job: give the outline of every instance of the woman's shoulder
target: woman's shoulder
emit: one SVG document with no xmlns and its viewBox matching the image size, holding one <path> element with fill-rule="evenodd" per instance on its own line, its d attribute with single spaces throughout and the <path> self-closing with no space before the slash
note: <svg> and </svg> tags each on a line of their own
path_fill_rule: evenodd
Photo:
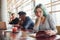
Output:
<svg viewBox="0 0 60 40">
<path fill-rule="evenodd" d="M 46 18 L 47 17 L 50 17 L 51 15 L 52 14 L 47 14 Z"/>
<path fill-rule="evenodd" d="M 49 22 L 54 22 L 55 24 L 55 20 L 56 22 L 55 16 L 51 15 L 53 14 L 48 14 L 47 16 L 47 20 L 51 21 Z"/>
<path fill-rule="evenodd" d="M 46 18 L 48 19 L 52 18 L 52 14 L 47 14 Z"/>
</svg>

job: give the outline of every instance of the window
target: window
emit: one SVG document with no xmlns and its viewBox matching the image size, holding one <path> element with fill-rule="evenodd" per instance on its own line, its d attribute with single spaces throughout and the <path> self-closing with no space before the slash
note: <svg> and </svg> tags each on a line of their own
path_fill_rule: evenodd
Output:
<svg viewBox="0 0 60 40">
<path fill-rule="evenodd" d="M 52 14 L 56 21 L 56 25 L 59 26 L 60 26 L 60 1 L 58 0 L 43 0 L 45 1 L 39 0 L 35 0 L 35 5 L 40 4 L 38 3 L 45 4 L 48 11 L 48 12 Z"/>
<path fill-rule="evenodd" d="M 44 4 L 46 7 L 48 12 L 51 13 L 53 16 L 56 17 L 56 23 L 57 25 L 60 25 L 60 0 L 44 0 L 42 1 L 42 0 L 15 0 L 17 2 L 14 4 L 14 3 L 12 3 L 12 1 L 9 2 L 9 4 L 7 6 L 8 6 L 8 9 L 10 12 L 15 12 L 16 11 L 17 14 L 19 11 L 25 11 L 27 13 L 27 16 L 30 16 L 32 19 L 34 19 L 35 15 L 34 15 L 34 8 L 36 5 L 41 3 L 41 4 Z M 15 7 L 16 6 L 16 7 Z M 32 15 L 33 15 L 33 16 Z M 32 17 L 31 16 L 32 16 Z"/>
<path fill-rule="evenodd" d="M 21 11 L 23 11 L 27 13 L 27 16 L 30 16 L 32 19 L 31 15 L 33 14 L 34 7 L 33 0 L 24 0 L 22 4 L 22 6 L 21 4 L 18 8 L 18 12 Z"/>
<path fill-rule="evenodd" d="M 56 20 L 56 25 L 59 26 L 60 26 L 60 3 L 59 5 L 60 1 L 56 0 L 54 1 L 52 2 L 54 2 L 52 6 L 52 14 L 55 14 Z"/>
<path fill-rule="evenodd" d="M 55 16 L 56 18 L 56 25 L 59 26 L 60 26 L 60 12 L 53 13 L 57 16 Z"/>
</svg>

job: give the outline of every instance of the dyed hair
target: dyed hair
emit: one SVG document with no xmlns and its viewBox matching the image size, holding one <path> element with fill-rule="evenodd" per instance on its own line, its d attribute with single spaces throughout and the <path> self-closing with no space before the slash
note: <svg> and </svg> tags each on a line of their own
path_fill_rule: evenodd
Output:
<svg viewBox="0 0 60 40">
<path fill-rule="evenodd" d="M 45 16 L 46 18 L 47 14 L 45 7 L 41 4 L 40 4 L 36 6 L 34 11 L 36 14 L 36 9 L 39 8 L 41 8 L 43 12 L 43 16 Z"/>
</svg>

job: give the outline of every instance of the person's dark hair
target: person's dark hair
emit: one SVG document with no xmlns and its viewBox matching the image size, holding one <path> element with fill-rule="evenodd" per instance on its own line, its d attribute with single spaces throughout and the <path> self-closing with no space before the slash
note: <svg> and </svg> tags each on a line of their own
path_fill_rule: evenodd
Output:
<svg viewBox="0 0 60 40">
<path fill-rule="evenodd" d="M 36 9 L 39 8 L 41 8 L 43 11 L 43 16 L 45 16 L 46 18 L 47 14 L 46 9 L 44 8 L 42 4 L 40 4 L 36 6 L 34 11 L 36 14 Z"/>
<path fill-rule="evenodd" d="M 14 13 L 10 14 L 13 15 L 14 15 Z"/>
<path fill-rule="evenodd" d="M 17 14 L 22 15 L 26 15 L 26 12 L 21 11 Z"/>
</svg>

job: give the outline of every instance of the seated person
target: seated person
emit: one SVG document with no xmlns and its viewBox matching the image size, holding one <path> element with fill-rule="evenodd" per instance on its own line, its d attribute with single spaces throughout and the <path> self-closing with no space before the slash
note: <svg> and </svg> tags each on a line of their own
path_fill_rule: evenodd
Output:
<svg viewBox="0 0 60 40">
<path fill-rule="evenodd" d="M 31 21 L 30 17 L 26 16 L 26 13 L 22 11 L 18 13 L 19 15 L 19 19 L 21 19 L 22 25 L 23 28 L 27 30 L 28 29 L 33 29 L 34 24 L 32 20 Z"/>
<path fill-rule="evenodd" d="M 53 19 L 52 15 L 47 13 L 46 10 L 42 4 L 40 4 L 36 6 L 34 11 L 37 18 L 36 18 L 36 22 L 35 22 L 34 29 L 37 33 L 36 36 L 38 40 L 43 40 L 43 37 L 46 38 L 44 40 L 46 39 L 47 40 L 48 37 L 48 40 L 54 40 L 54 38 L 53 38 L 57 34 L 57 29 L 56 29 L 55 21 Z M 41 38 L 42 37 L 42 38 Z M 39 39 L 38 38 L 39 38 Z M 53 39 L 52 38 L 53 38 Z"/>
<path fill-rule="evenodd" d="M 31 29 L 32 30 L 34 26 L 34 22 L 29 18 L 31 17 L 26 16 L 26 13 L 22 11 L 17 14 L 19 14 L 19 18 L 16 18 L 9 23 L 12 24 L 19 24 L 20 26 L 21 27 L 26 30 Z"/>
</svg>

